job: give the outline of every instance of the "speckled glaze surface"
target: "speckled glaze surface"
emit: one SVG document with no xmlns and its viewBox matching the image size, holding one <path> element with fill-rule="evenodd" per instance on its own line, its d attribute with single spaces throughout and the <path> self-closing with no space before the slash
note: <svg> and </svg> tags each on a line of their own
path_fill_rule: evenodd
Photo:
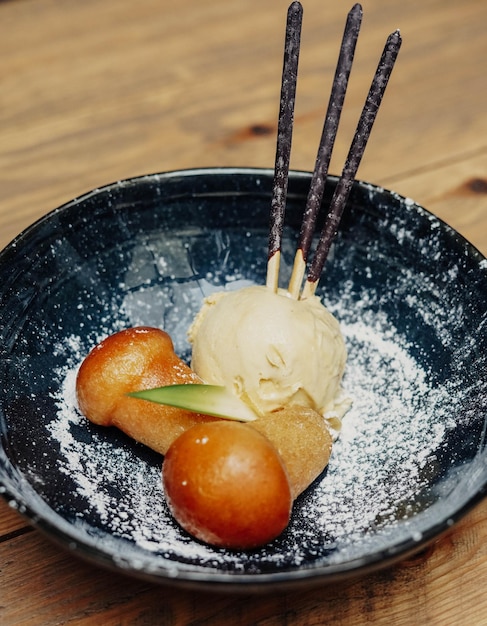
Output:
<svg viewBox="0 0 487 626">
<path fill-rule="evenodd" d="M 230 552 L 203 545 L 186 536 L 167 512 L 160 477 L 162 458 L 114 430 L 93 427 L 78 412 L 74 396 L 75 373 L 83 357 L 103 337 L 121 328 L 141 324 L 159 326 L 172 335 L 177 353 L 188 361 L 191 353 L 185 332 L 204 297 L 212 292 L 265 282 L 272 171 L 251 169 L 212 169 L 156 174 L 120 182 L 93 191 L 53 211 L 19 236 L 0 255 L 0 489 L 7 500 L 55 541 L 92 562 L 155 581 L 244 592 L 322 583 L 384 566 L 419 549 L 449 527 L 487 493 L 486 260 L 457 233 L 412 201 L 366 183 L 356 183 L 317 293 L 340 322 L 349 354 L 344 384 L 354 401 L 327 469 L 296 502 L 288 531 L 266 547 L 252 552 Z M 287 286 L 310 175 L 296 172 L 291 174 L 281 270 L 281 286 Z M 329 180 L 325 204 L 337 180 Z"/>
</svg>

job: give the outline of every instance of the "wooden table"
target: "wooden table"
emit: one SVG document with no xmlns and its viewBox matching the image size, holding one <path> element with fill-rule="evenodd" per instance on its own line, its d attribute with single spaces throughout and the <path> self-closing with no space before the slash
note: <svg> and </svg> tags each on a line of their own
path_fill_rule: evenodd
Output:
<svg viewBox="0 0 487 626">
<path fill-rule="evenodd" d="M 199 166 L 273 166 L 284 23 L 287 1 L 183 0 L 104 0 L 18 0 L 0 2 L 0 248 L 37 218 L 71 198 L 107 182 L 144 173 Z M 442 539 L 413 559 L 382 572 L 336 586 L 254 598 L 186 592 L 135 581 L 91 567 L 52 545 L 2 500 L 0 504 L 0 622 L 4 624 L 292 624 L 487 624 L 487 500 L 480 504 Z M 392 188 L 431 209 L 487 254 L 487 39 L 485 35 L 486 0 L 405 0 L 364 2 L 364 21 L 331 171 L 339 173 L 372 75 L 387 34 L 399 27 L 405 40 L 358 177 Z M 352 4 L 306 0 L 292 165 L 296 169 L 312 169 L 346 13 Z"/>
</svg>

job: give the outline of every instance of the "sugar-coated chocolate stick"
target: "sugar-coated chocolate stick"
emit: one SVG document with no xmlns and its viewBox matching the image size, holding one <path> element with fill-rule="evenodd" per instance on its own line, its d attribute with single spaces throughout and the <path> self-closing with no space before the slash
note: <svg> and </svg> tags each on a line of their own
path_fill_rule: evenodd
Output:
<svg viewBox="0 0 487 626">
<path fill-rule="evenodd" d="M 305 272 L 307 260 L 313 237 L 316 220 L 322 201 L 329 166 L 347 88 L 363 14 L 361 5 L 357 3 L 352 8 L 348 14 L 333 82 L 312 178 L 307 199 L 292 272 L 288 288 L 289 294 L 297 300 L 301 288 Z"/>
<path fill-rule="evenodd" d="M 294 116 L 294 111 L 300 43 L 303 10 L 300 2 L 296 1 L 288 7 L 282 77 L 279 115 L 278 120 L 277 141 L 273 187 L 270 215 L 270 226 L 266 285 L 276 293 L 278 286 L 279 270 L 283 228 L 287 191 Z"/>
<path fill-rule="evenodd" d="M 301 297 L 303 299 L 314 294 L 333 240 L 336 234 L 343 211 L 347 201 L 373 125 L 398 54 L 402 41 L 399 31 L 397 30 L 388 37 L 372 83 L 340 178 L 337 184 L 315 254 L 309 269 Z"/>
</svg>

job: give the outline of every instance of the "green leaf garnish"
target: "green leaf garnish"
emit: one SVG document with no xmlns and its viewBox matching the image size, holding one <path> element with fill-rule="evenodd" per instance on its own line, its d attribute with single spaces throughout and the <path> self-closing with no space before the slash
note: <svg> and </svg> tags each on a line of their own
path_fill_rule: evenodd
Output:
<svg viewBox="0 0 487 626">
<path fill-rule="evenodd" d="M 177 384 L 129 393 L 129 396 L 204 414 L 231 420 L 246 422 L 257 419 L 256 414 L 242 401 L 229 391 L 226 387 L 206 384 Z"/>
</svg>

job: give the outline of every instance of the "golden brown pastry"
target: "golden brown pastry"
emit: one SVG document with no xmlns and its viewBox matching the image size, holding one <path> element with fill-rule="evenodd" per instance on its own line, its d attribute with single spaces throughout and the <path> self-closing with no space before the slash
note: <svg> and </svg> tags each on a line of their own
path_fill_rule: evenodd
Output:
<svg viewBox="0 0 487 626">
<path fill-rule="evenodd" d="M 275 448 L 265 436 L 244 424 L 226 420 L 210 423 L 200 424 L 191 428 L 178 438 L 169 449 L 163 463 L 163 480 L 166 498 L 172 513 L 181 526 L 195 537 L 210 544 L 228 548 L 249 549 L 267 543 L 279 535 L 286 527 L 289 521 L 292 505 L 292 496 L 285 465 Z"/>
<path fill-rule="evenodd" d="M 117 427 L 131 437 L 164 455 L 173 441 L 187 429 L 196 424 L 215 420 L 215 418 L 176 408 L 129 397 L 127 393 L 173 384 L 200 383 L 201 381 L 175 353 L 172 341 L 167 333 L 159 329 L 147 327 L 135 327 L 118 332 L 106 338 L 94 348 L 84 360 L 78 372 L 76 387 L 79 408 L 88 419 L 98 425 Z"/>
<path fill-rule="evenodd" d="M 267 414 L 253 422 L 249 422 L 246 426 L 254 428 L 266 436 L 273 444 L 284 461 L 289 477 L 293 499 L 305 490 L 322 472 L 328 464 L 332 447 L 332 438 L 323 417 L 311 409 L 299 406 L 289 406 L 282 410 Z"/>
</svg>

